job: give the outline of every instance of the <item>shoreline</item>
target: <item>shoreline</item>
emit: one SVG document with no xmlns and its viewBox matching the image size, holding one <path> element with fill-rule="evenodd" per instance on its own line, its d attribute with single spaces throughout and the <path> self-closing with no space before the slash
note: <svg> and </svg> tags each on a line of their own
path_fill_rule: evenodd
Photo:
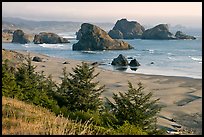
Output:
<svg viewBox="0 0 204 137">
<path fill-rule="evenodd" d="M 141 73 L 139 71 L 139 73 L 135 71 L 130 72 L 126 70 L 127 71 L 118 70 L 112 69 L 114 68 L 110 69 L 107 67 L 103 67 L 101 64 L 100 66 L 100 62 L 96 62 L 99 63 L 99 65 L 97 65 L 98 68 L 104 70 L 114 72 L 116 72 L 128 74 L 144 75 L 150 76 L 154 76 L 157 77 L 155 76 L 168 77 L 172 77 L 181 78 L 182 80 L 182 78 L 186 79 L 184 78 L 191 79 L 202 80 L 202 75 L 201 78 L 186 76 L 177 75 L 173 75 L 157 74 L 153 74 L 149 73 L 151 74 Z M 96 61 L 87 61 L 83 60 L 83 61 L 82 60 L 72 59 L 60 57 L 51 56 L 44 54 L 31 51 L 33 52 L 31 53 L 37 54 L 44 56 L 55 58 L 66 60 L 71 60 L 79 62 L 85 62 L 91 63 L 90 64 L 95 62 Z M 25 50 L 14 50 L 17 52 L 25 52 L 30 53 L 32 52 Z M 128 65 L 128 69 L 130 69 L 129 67 Z M 7 50 L 9 50 L 8 48 Z M 106 63 L 105 65 L 107 65 Z"/>
<path fill-rule="evenodd" d="M 194 124 L 192 120 L 196 120 L 194 115 L 199 113 L 197 123 L 202 123 L 202 87 L 202 79 L 198 79 L 186 77 L 173 76 L 155 75 L 143 74 L 122 72 L 120 71 L 114 71 L 101 68 L 96 65 L 94 73 L 100 73 L 95 79 L 97 82 L 98 80 L 100 85 L 105 85 L 105 91 L 102 95 L 102 97 L 108 97 L 111 101 L 112 93 L 124 92 L 128 90 L 128 80 L 132 83 L 134 87 L 137 87 L 137 83 L 140 82 L 143 84 L 145 93 L 152 92 L 153 94 L 153 98 L 160 98 L 160 103 L 163 107 L 161 112 L 159 113 L 158 122 L 158 126 L 170 131 L 170 130 L 174 131 L 178 129 L 172 125 L 180 125 L 184 128 L 189 130 L 193 129 L 192 125 Z M 43 62 L 36 62 L 32 61 L 32 65 L 37 66 L 35 71 L 39 72 L 43 71 L 46 76 L 52 73 L 52 78 L 55 82 L 59 83 L 61 81 L 60 78 L 62 75 L 62 68 L 65 67 L 67 68 L 67 72 L 73 73 L 72 69 L 77 65 L 80 65 L 82 61 L 77 60 L 60 58 L 56 57 L 50 57 L 50 56 L 38 53 L 24 51 L 14 50 L 17 52 L 27 56 L 30 52 L 31 57 L 36 56 L 43 58 Z M 199 126 L 196 132 L 198 134 L 202 133 L 202 124 L 200 128 Z M 171 121 L 171 118 L 176 119 L 176 123 Z M 92 64 L 94 62 L 89 61 L 85 62 Z M 183 121 L 192 121 L 187 124 Z M 63 64 L 66 60 L 69 64 Z"/>
</svg>

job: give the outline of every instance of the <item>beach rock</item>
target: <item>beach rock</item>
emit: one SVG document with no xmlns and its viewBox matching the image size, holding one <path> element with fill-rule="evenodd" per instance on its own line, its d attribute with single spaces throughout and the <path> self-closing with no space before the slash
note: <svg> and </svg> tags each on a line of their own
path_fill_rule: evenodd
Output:
<svg viewBox="0 0 204 137">
<path fill-rule="evenodd" d="M 187 35 L 180 31 L 177 31 L 175 35 L 176 38 L 179 39 L 193 39 L 191 40 L 197 39 L 193 36 Z"/>
<path fill-rule="evenodd" d="M 123 35 L 123 39 L 134 39 L 141 38 L 142 35 L 145 30 L 145 28 L 137 22 L 135 21 L 129 21 L 126 19 L 120 19 L 122 20 L 118 20 L 112 30 L 114 30 L 117 32 L 114 32 L 114 33 L 110 31 L 109 33 L 110 33 L 109 35 L 113 38 L 116 36 L 119 37 L 119 35 L 116 35 L 117 33 L 120 34 L 116 31 L 118 31 L 122 33 Z M 116 34 L 114 35 L 110 35 L 112 34 L 111 33 Z"/>
<path fill-rule="evenodd" d="M 170 32 L 167 24 L 160 24 L 150 29 L 148 29 L 143 33 L 142 38 L 143 39 L 152 39 L 165 40 L 176 39 L 176 37 Z"/>
<path fill-rule="evenodd" d="M 116 39 L 123 39 L 123 34 L 118 30 L 110 30 L 108 33 L 111 38 Z"/>
<path fill-rule="evenodd" d="M 42 43 L 50 44 L 65 43 L 69 43 L 68 39 L 61 37 L 54 33 L 52 33 L 42 32 L 34 36 L 34 41 L 33 39 L 34 44 L 44 44 Z"/>
<path fill-rule="evenodd" d="M 94 62 L 90 64 L 92 65 L 92 66 L 100 64 L 98 62 Z"/>
<path fill-rule="evenodd" d="M 78 51 L 82 50 L 87 51 L 104 50 L 122 50 L 134 48 L 131 45 L 126 42 L 118 40 L 115 40 L 110 37 L 106 32 L 97 26 L 88 23 L 84 23 L 81 25 L 81 29 L 77 32 L 80 32 L 81 33 L 81 37 L 79 41 L 77 43 L 73 44 L 73 50 L 78 50 Z"/>
<path fill-rule="evenodd" d="M 12 43 L 16 43 L 25 44 L 30 42 L 28 38 L 22 30 L 15 30 L 13 34 L 13 36 Z"/>
<path fill-rule="evenodd" d="M 135 67 L 136 66 L 140 66 L 140 63 L 135 59 L 134 59 L 130 61 L 129 66 Z"/>
<path fill-rule="evenodd" d="M 114 58 L 111 64 L 111 65 L 122 66 L 127 66 L 128 64 L 128 60 L 121 54 L 116 58 Z"/>
<path fill-rule="evenodd" d="M 37 56 L 33 57 L 33 60 L 31 61 L 42 62 L 42 58 L 41 58 Z"/>
<path fill-rule="evenodd" d="M 66 61 L 64 62 L 62 63 L 64 64 L 71 64 L 67 61 Z"/>
</svg>

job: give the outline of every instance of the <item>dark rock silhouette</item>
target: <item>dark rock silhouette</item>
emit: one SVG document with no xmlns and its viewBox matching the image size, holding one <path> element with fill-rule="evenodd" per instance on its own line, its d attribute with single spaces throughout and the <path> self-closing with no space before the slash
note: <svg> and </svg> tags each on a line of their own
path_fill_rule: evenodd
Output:
<svg viewBox="0 0 204 137">
<path fill-rule="evenodd" d="M 42 62 L 42 58 L 41 58 L 37 56 L 33 57 L 33 60 L 31 61 Z"/>
<path fill-rule="evenodd" d="M 187 35 L 180 31 L 177 31 L 175 35 L 176 38 L 179 39 L 193 39 L 191 40 L 197 39 L 193 36 Z"/>
<path fill-rule="evenodd" d="M 121 54 L 116 58 L 114 58 L 111 64 L 111 65 L 122 66 L 127 66 L 128 64 L 128 60 Z"/>
<path fill-rule="evenodd" d="M 134 59 L 130 61 L 129 66 L 133 67 L 138 66 L 140 66 L 140 63 L 135 59 Z"/>
<path fill-rule="evenodd" d="M 13 34 L 13 36 L 12 43 L 16 43 L 25 44 L 30 42 L 28 38 L 28 36 L 26 36 L 24 32 L 21 30 L 15 30 Z"/>
</svg>

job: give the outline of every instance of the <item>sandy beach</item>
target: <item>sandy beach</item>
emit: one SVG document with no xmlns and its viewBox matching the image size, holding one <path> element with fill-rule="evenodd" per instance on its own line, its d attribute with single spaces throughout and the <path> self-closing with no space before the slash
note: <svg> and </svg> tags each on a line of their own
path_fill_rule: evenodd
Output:
<svg viewBox="0 0 204 137">
<path fill-rule="evenodd" d="M 196 79 L 184 77 L 167 76 L 153 75 L 135 74 L 122 72 L 113 71 L 102 69 L 95 65 L 95 73 L 99 72 L 100 73 L 95 80 L 100 82 L 101 85 L 105 85 L 105 91 L 101 97 L 108 97 L 111 101 L 112 93 L 124 92 L 128 90 L 128 80 L 136 87 L 138 82 L 141 82 L 145 88 L 144 91 L 145 93 L 152 92 L 155 98 L 160 98 L 160 103 L 163 107 L 159 114 L 158 121 L 158 126 L 170 131 L 183 130 L 183 134 L 192 134 L 189 132 L 193 131 L 193 134 L 202 134 L 202 79 Z M 35 70 L 39 72 L 43 71 L 46 76 L 51 74 L 55 82 L 60 83 L 60 78 L 62 75 L 62 68 L 66 67 L 68 72 L 73 73 L 72 70 L 77 64 L 80 65 L 81 61 L 59 58 L 50 57 L 45 55 L 34 53 L 30 53 L 31 57 L 38 56 L 44 59 L 42 62 L 36 62 L 32 61 L 33 65 L 37 66 Z M 28 55 L 28 52 L 24 51 L 17 51 L 22 54 Z M 62 64 L 67 60 L 68 64 Z M 177 126 L 180 125 L 181 127 Z"/>
</svg>

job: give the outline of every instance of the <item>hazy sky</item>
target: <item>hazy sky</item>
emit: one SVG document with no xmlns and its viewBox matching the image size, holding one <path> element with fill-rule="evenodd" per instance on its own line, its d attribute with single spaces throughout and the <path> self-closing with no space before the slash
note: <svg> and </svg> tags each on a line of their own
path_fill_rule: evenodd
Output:
<svg viewBox="0 0 204 137">
<path fill-rule="evenodd" d="M 2 2 L 2 15 L 6 17 L 20 17 L 25 19 L 40 20 L 46 20 L 69 21 L 92 22 L 110 22 L 114 23 L 118 20 L 122 18 L 126 18 L 131 21 L 137 21 L 142 24 L 153 25 L 161 23 L 167 23 L 172 25 L 181 24 L 187 26 L 197 26 L 202 27 L 202 2 Z"/>
</svg>

